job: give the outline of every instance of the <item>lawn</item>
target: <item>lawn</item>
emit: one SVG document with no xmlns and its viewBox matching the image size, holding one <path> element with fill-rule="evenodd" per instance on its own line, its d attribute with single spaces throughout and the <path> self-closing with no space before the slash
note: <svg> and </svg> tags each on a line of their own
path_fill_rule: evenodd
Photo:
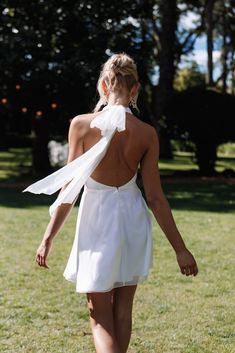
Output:
<svg viewBox="0 0 235 353">
<path fill-rule="evenodd" d="M 30 148 L 11 148 L 7 151 L 0 151 L 0 182 L 3 181 L 11 182 L 15 180 L 20 181 L 27 179 L 27 173 L 30 171 L 32 162 L 32 154 Z M 198 170 L 198 166 L 196 164 L 192 153 L 186 152 L 174 152 L 174 160 L 167 160 L 161 159 L 159 164 L 161 172 L 161 175 L 171 176 L 175 171 L 179 171 Z M 218 158 L 215 169 L 217 172 L 221 172 L 226 168 L 235 170 L 235 155 L 231 154 L 227 155 L 225 150 L 223 154 L 219 153 Z"/>
<path fill-rule="evenodd" d="M 9 150 L 0 152 L 0 181 L 7 181 L 10 179 L 19 178 L 19 175 L 22 174 L 26 173 L 30 170 L 32 162 L 32 156 L 31 149 L 29 148 L 10 148 Z"/>
<path fill-rule="evenodd" d="M 175 219 L 186 243 L 196 257 L 200 273 L 194 278 L 184 276 L 180 273 L 173 250 L 155 222 L 153 231 L 154 247 L 154 265 L 150 272 L 148 280 L 138 287 L 134 307 L 133 332 L 129 353 L 235 353 L 235 313 L 234 302 L 235 294 L 234 271 L 235 193 L 234 185 L 219 183 L 180 184 L 163 182 L 163 187 L 172 207 Z M 90 353 L 94 352 L 88 321 L 88 315 L 85 296 L 75 292 L 74 285 L 63 278 L 63 273 L 73 241 L 77 211 L 77 205 L 63 229 L 54 240 L 52 251 L 49 257 L 49 270 L 38 267 L 34 261 L 35 252 L 40 242 L 46 225 L 49 219 L 48 208 L 56 196 L 38 196 L 27 193 L 22 194 L 20 189 L 0 188 L 0 207 L 1 221 L 0 226 L 1 246 L 0 271 L 1 281 L 0 295 L 1 315 L 0 333 L 1 337 L 0 351 L 5 353 Z"/>
</svg>

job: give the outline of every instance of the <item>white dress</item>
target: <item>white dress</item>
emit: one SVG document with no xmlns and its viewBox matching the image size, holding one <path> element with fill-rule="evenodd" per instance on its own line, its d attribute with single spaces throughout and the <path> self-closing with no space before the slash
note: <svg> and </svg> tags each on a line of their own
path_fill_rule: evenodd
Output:
<svg viewBox="0 0 235 353">
<path fill-rule="evenodd" d="M 141 192 L 136 183 L 136 174 L 129 182 L 118 188 L 99 183 L 90 177 L 87 181 L 85 185 L 78 213 L 77 223 L 74 241 L 67 265 L 63 274 L 66 279 L 76 284 L 76 291 L 81 293 L 98 292 L 104 292 L 116 287 L 136 284 L 147 278 L 148 272 L 152 262 L 152 235 L 151 216 L 143 198 Z"/>
<path fill-rule="evenodd" d="M 101 128 L 102 139 L 88 151 L 56 172 L 31 185 L 23 191 L 51 194 L 60 188 L 70 180 L 68 187 L 59 195 L 54 203 L 50 208 L 50 214 L 52 215 L 56 207 L 62 203 L 73 203 L 83 185 L 84 189 L 79 208 L 78 213 L 75 235 L 71 251 L 63 275 L 67 280 L 76 284 L 76 292 L 84 293 L 97 292 L 105 292 L 117 287 L 137 284 L 146 279 L 152 263 L 152 216 L 136 183 L 136 173 L 128 183 L 119 187 L 109 186 L 96 181 L 90 177 L 93 171 L 105 154 L 114 133 L 125 129 L 125 122 L 126 112 L 131 110 L 122 106 L 112 106 L 106 108 L 106 112 L 94 118 L 90 126 Z M 72 188 L 66 191 L 72 183 Z"/>
</svg>

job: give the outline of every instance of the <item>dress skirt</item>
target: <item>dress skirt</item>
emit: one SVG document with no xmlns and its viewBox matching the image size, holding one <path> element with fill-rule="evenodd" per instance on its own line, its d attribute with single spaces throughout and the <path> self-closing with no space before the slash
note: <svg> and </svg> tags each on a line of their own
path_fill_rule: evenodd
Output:
<svg viewBox="0 0 235 353">
<path fill-rule="evenodd" d="M 136 175 L 128 182 L 120 187 L 110 186 L 100 183 L 89 177 L 85 185 L 78 212 L 75 236 L 73 244 L 66 267 L 63 274 L 66 280 L 70 281 L 76 284 L 76 292 L 82 293 L 101 292 L 107 292 L 114 288 L 124 286 L 137 284 L 146 279 L 150 268 L 152 265 L 152 216 L 136 183 Z"/>
</svg>

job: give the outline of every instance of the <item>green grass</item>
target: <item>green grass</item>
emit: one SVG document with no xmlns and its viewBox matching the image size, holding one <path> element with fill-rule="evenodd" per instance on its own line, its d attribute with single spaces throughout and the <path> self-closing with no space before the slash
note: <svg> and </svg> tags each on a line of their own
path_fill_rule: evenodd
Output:
<svg viewBox="0 0 235 353">
<path fill-rule="evenodd" d="M 0 179 L 1 181 L 5 181 L 13 179 L 19 179 L 20 174 L 25 174 L 29 172 L 32 164 L 32 158 L 31 149 L 29 148 L 11 148 L 7 151 L 1 151 L 0 154 Z"/>
<path fill-rule="evenodd" d="M 172 160 L 168 160 L 161 159 L 159 163 L 159 164 L 161 175 L 173 175 L 175 171 L 180 171 L 199 170 L 198 166 L 196 165 L 195 160 L 193 153 L 187 152 L 175 152 L 174 155 L 174 159 Z M 216 162 L 215 169 L 218 172 L 223 172 L 224 169 L 233 169 L 235 172 L 235 156 L 227 156 L 223 154 L 219 154 Z"/>
<path fill-rule="evenodd" d="M 21 181 L 32 178 L 26 173 L 30 173 L 32 161 L 31 148 L 10 148 L 9 150 L 4 152 L 0 152 L 0 181 L 4 182 Z M 174 152 L 174 160 L 167 160 L 161 159 L 159 164 L 161 175 L 171 176 L 176 171 L 198 170 L 198 167 L 195 163 L 192 153 L 186 152 Z M 225 169 L 229 168 L 235 170 L 235 156 L 228 155 L 220 154 L 216 163 L 216 171 L 221 172 Z"/>
<path fill-rule="evenodd" d="M 216 183 L 192 184 L 169 184 L 163 183 L 163 187 L 172 207 L 177 224 L 188 246 L 195 256 L 199 267 L 199 274 L 194 278 L 184 276 L 180 273 L 173 250 L 155 222 L 153 231 L 154 247 L 154 265 L 147 281 L 139 285 L 135 299 L 133 321 L 133 333 L 129 351 L 133 353 L 235 353 L 235 334 L 234 299 L 235 295 L 234 270 L 235 189 L 233 185 Z M 23 194 L 18 190 L 4 188 L 0 190 L 0 210 L 2 222 L 0 223 L 1 249 L 0 264 L 1 268 L 0 309 L 1 313 L 0 334 L 0 351 L 6 353 L 78 353 L 92 353 L 94 350 L 89 326 L 85 295 L 76 293 L 74 284 L 66 281 L 62 274 L 68 259 L 74 236 L 77 207 L 73 210 L 72 215 L 54 241 L 52 251 L 49 257 L 49 270 L 38 267 L 34 261 L 34 257 L 49 218 L 48 207 L 56 197 Z"/>
<path fill-rule="evenodd" d="M 226 156 L 229 156 L 234 157 L 235 155 L 235 143 L 229 142 L 231 143 L 227 142 L 229 143 L 226 143 L 219 145 L 217 149 L 217 153 L 222 154 Z"/>
</svg>

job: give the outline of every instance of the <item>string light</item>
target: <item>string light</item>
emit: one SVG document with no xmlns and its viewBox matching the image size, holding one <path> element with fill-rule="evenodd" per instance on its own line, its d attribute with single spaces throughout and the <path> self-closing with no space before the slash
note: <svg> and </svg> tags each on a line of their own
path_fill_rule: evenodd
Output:
<svg viewBox="0 0 235 353">
<path fill-rule="evenodd" d="M 58 103 L 52 103 L 51 106 L 52 109 L 56 109 L 58 105 L 56 104 Z"/>
<path fill-rule="evenodd" d="M 21 109 L 22 113 L 27 113 L 28 110 L 27 107 L 22 107 Z"/>
<path fill-rule="evenodd" d="M 37 116 L 39 117 L 43 115 L 43 112 L 41 111 L 37 111 L 36 113 L 36 117 Z"/>
<path fill-rule="evenodd" d="M 8 101 L 7 98 L 2 98 L 1 100 L 2 104 L 7 104 Z"/>
</svg>

